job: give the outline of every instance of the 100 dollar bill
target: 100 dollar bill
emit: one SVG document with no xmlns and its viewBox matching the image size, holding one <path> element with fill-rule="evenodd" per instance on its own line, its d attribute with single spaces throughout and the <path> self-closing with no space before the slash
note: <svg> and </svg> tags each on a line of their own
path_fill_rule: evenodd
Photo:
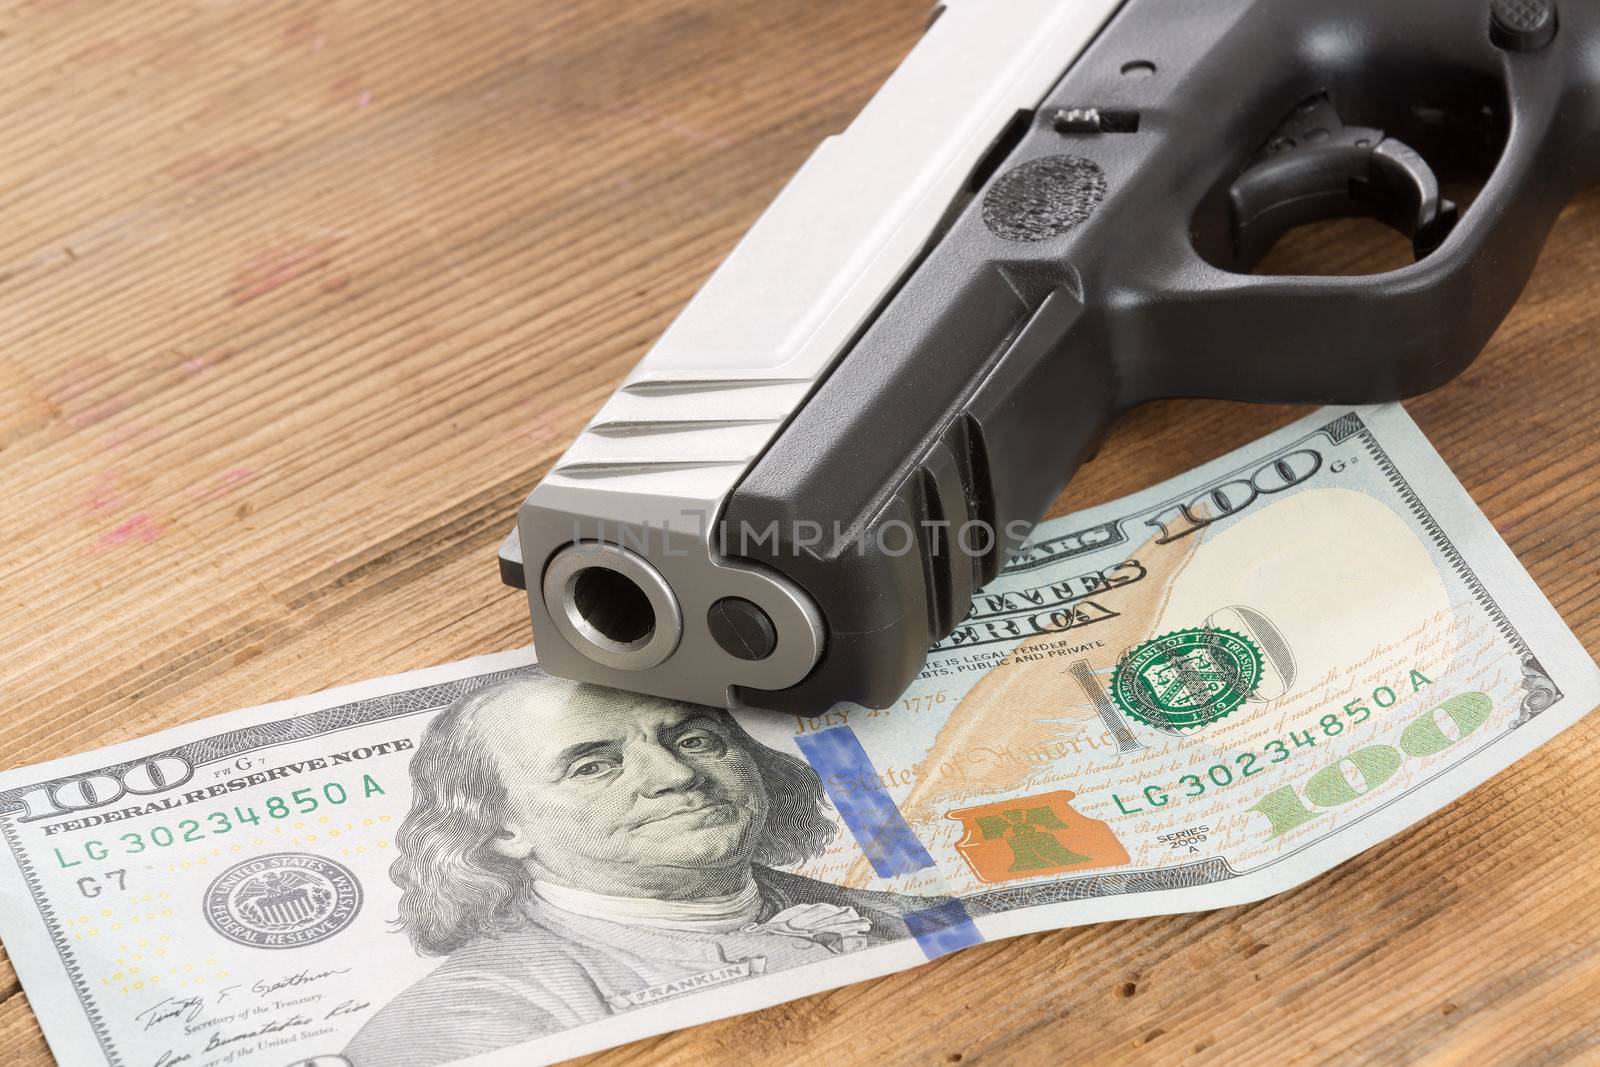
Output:
<svg viewBox="0 0 1600 1067">
<path fill-rule="evenodd" d="M 843 705 L 806 717 L 713 711 L 548 679 L 527 651 L 500 654 L 199 721 L 136 742 L 0 775 L 0 931 L 54 1051 L 65 1063 L 423 1065 L 468 1058 L 538 1064 L 901 969 L 981 940 L 1103 920 L 1240 904 L 1292 887 L 1428 815 L 1576 721 L 1600 699 L 1600 673 L 1402 410 L 1398 406 L 1324 412 L 1137 496 L 1043 525 L 895 706 L 877 711 Z"/>
</svg>

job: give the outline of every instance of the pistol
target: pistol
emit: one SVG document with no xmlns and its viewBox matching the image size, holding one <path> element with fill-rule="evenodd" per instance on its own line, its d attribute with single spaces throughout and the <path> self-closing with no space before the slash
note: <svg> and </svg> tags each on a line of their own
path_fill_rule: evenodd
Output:
<svg viewBox="0 0 1600 1067">
<path fill-rule="evenodd" d="M 540 663 L 555 674 L 694 703 L 816 713 L 842 700 L 880 708 L 895 700 L 1027 536 L 1119 413 L 1150 399 L 1180 397 L 1323 404 L 1391 401 L 1437 387 L 1471 363 L 1516 300 L 1562 207 L 1600 176 L 1600 3 L 1575 0 L 948 0 L 904 61 L 842 134 L 826 138 L 524 502 L 499 556 L 504 581 L 526 589 Z M 1375 217 L 1410 239 L 1415 263 L 1371 276 L 1270 276 L 1252 272 L 1283 233 L 1341 215 Z"/>
</svg>

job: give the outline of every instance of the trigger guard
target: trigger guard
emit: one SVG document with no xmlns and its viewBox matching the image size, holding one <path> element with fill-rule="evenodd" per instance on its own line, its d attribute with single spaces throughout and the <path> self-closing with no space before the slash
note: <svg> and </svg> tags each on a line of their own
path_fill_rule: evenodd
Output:
<svg viewBox="0 0 1600 1067">
<path fill-rule="evenodd" d="M 1260 261 L 1285 232 L 1300 225 L 1339 217 L 1366 216 L 1381 220 L 1411 240 L 1417 260 L 1434 251 L 1448 235 L 1459 215 L 1455 204 L 1442 196 L 1437 177 L 1422 156 L 1403 142 L 1377 131 L 1349 128 L 1331 143 L 1305 145 L 1265 156 L 1239 176 L 1230 188 L 1235 260 L 1248 269 Z"/>
</svg>

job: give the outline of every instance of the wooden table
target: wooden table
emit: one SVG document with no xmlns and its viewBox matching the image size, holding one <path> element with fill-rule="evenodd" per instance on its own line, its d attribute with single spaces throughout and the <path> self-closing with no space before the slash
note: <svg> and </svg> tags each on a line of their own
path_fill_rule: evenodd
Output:
<svg viewBox="0 0 1600 1067">
<path fill-rule="evenodd" d="M 0 768 L 128 739 L 212 713 L 527 642 L 525 604 L 498 584 L 493 553 L 521 498 L 821 137 L 844 126 L 920 33 L 929 0 L 708 0 L 644 3 L 530 0 L 244 3 L 32 0 L 1 12 L 0 351 Z M 1420 826 L 1294 892 L 1246 908 L 1093 927 L 987 944 L 916 970 L 600 1055 L 595 1063 L 1005 1063 L 1562 1062 L 1600 1055 L 1600 850 L 1592 819 L 1600 782 L 1600 729 L 1593 718 Z M 1569 209 L 1523 302 L 1477 364 L 1455 383 L 1407 406 L 1589 649 L 1600 644 L 1600 194 Z M 1189 402 L 1152 405 L 1124 420 L 1057 510 L 1102 501 L 1168 477 L 1301 415 L 1300 410 Z M 1280 266 L 1381 267 L 1393 244 L 1343 225 L 1282 250 Z M 0 1064 L 36 1065 L 50 1058 L 13 971 L 0 952 Z"/>
</svg>

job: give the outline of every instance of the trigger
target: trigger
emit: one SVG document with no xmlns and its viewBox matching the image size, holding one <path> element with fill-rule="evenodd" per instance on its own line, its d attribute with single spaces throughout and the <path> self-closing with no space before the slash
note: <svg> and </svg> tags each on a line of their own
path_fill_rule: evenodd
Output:
<svg viewBox="0 0 1600 1067">
<path fill-rule="evenodd" d="M 1429 254 L 1445 240 L 1458 218 L 1457 205 L 1442 196 L 1436 174 L 1417 151 L 1377 129 L 1345 126 L 1325 93 L 1300 104 L 1229 188 L 1236 261 L 1247 268 L 1259 262 L 1286 231 L 1304 224 L 1336 217 L 1367 216 L 1378 218 L 1411 239 L 1417 260 Z"/>
</svg>

